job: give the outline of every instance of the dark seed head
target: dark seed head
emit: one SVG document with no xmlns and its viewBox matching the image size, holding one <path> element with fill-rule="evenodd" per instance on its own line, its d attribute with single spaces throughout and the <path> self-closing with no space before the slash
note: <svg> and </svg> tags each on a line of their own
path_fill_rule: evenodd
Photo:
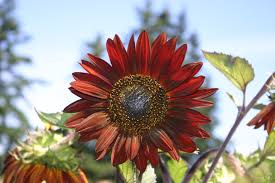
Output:
<svg viewBox="0 0 275 183">
<path fill-rule="evenodd" d="M 123 78 L 117 81 L 114 86 L 111 92 L 109 99 L 109 105 L 108 110 L 111 121 L 123 131 L 129 134 L 139 134 L 144 133 L 148 131 L 152 128 L 164 121 L 168 107 L 166 93 L 165 91 L 157 81 L 148 76 L 136 75 L 131 75 Z"/>
</svg>

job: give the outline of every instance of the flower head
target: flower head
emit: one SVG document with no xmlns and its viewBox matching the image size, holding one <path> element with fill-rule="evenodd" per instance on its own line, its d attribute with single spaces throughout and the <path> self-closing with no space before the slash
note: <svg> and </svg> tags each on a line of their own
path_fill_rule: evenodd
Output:
<svg viewBox="0 0 275 183">
<path fill-rule="evenodd" d="M 57 134 L 54 134 L 50 132 L 35 132 L 30 135 L 28 140 L 25 142 L 20 144 L 9 154 L 4 163 L 4 168 L 3 172 L 4 178 L 3 183 L 41 183 L 39 182 L 48 183 L 88 183 L 87 179 L 83 171 L 79 168 L 77 159 L 76 159 L 74 150 L 68 146 L 64 144 L 57 148 L 51 148 L 52 145 L 55 144 L 61 140 L 62 136 Z"/>
<path fill-rule="evenodd" d="M 267 130 L 268 133 L 271 133 L 275 126 L 275 102 L 273 101 L 266 106 L 252 119 L 251 120 L 247 125 L 250 126 L 255 125 L 254 129 L 261 127 L 263 125 L 264 125 L 264 129 Z"/>
<path fill-rule="evenodd" d="M 194 109 L 195 108 L 209 107 L 213 104 L 205 99 L 214 93 L 217 89 L 199 89 L 204 82 L 205 76 L 195 76 L 202 66 L 202 62 L 191 63 L 181 66 L 187 50 L 187 45 L 185 44 L 176 49 L 176 43 L 177 39 L 173 38 L 167 41 L 166 34 L 162 33 L 150 44 L 148 34 L 144 31 L 139 36 L 136 44 L 132 35 L 127 50 L 124 47 L 120 39 L 117 35 L 112 39 L 108 39 L 106 45 L 111 64 L 91 54 L 88 54 L 90 61 L 82 60 L 81 65 L 88 73 L 79 72 L 73 73 L 75 81 L 71 82 L 70 91 L 81 98 L 81 99 L 71 104 L 64 109 L 65 112 L 75 112 L 77 113 L 66 122 L 66 126 L 75 129 L 80 135 L 80 141 L 84 142 L 97 139 L 96 148 L 97 159 L 101 159 L 111 150 L 111 161 L 114 166 L 122 163 L 128 160 L 133 160 L 140 171 L 144 171 L 148 161 L 155 167 L 158 163 L 158 149 L 168 153 L 175 159 L 179 159 L 179 151 L 192 152 L 196 150 L 196 145 L 193 141 L 193 137 L 206 138 L 210 136 L 199 126 L 210 122 L 209 118 Z"/>
</svg>

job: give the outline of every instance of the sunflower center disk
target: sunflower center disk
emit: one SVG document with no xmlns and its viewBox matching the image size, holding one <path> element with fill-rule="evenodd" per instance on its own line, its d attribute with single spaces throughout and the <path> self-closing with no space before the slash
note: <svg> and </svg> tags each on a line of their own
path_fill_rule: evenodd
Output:
<svg viewBox="0 0 275 183">
<path fill-rule="evenodd" d="M 152 128 L 161 123 L 164 119 L 167 111 L 168 105 L 167 99 L 165 91 L 157 81 L 153 79 L 148 76 L 134 75 L 124 77 L 116 82 L 112 91 L 111 92 L 109 100 L 109 105 L 108 109 L 111 121 L 123 131 L 130 135 L 138 135 L 147 132 Z"/>
</svg>

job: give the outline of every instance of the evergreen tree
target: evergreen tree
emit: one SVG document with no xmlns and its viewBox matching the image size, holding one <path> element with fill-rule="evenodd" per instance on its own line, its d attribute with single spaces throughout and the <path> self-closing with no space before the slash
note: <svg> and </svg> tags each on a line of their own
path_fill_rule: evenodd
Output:
<svg viewBox="0 0 275 183">
<path fill-rule="evenodd" d="M 25 114 L 18 106 L 18 102 L 25 99 L 24 98 L 23 92 L 25 88 L 31 84 L 31 81 L 18 72 L 18 66 L 25 64 L 30 64 L 31 60 L 28 58 L 17 54 L 16 49 L 17 45 L 25 42 L 27 37 L 21 34 L 20 28 L 17 21 L 14 16 L 14 12 L 15 4 L 14 0 L 4 0 L 0 2 L 0 150 L 0 161 L 10 148 L 12 144 L 20 138 L 26 131 L 29 126 L 29 124 Z"/>
</svg>

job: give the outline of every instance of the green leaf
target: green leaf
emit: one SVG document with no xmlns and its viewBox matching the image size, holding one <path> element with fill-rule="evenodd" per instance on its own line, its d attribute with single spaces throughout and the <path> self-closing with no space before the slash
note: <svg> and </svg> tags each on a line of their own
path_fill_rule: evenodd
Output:
<svg viewBox="0 0 275 183">
<path fill-rule="evenodd" d="M 226 76 L 236 87 L 242 91 L 245 91 L 247 84 L 254 79 L 254 71 L 252 67 L 248 62 L 246 59 L 238 57 L 233 57 L 230 55 L 219 53 L 214 52 L 214 53 L 203 51 L 204 55 L 207 60 L 216 68 Z"/>
<path fill-rule="evenodd" d="M 124 163 L 119 165 L 118 167 L 120 172 L 124 179 L 124 181 L 125 183 L 129 183 L 136 182 L 137 178 L 136 175 L 137 177 L 136 168 L 132 165 L 134 164 L 130 161 L 128 161 Z"/>
<path fill-rule="evenodd" d="M 231 100 L 240 111 L 241 106 L 239 105 L 237 101 L 233 95 L 227 92 L 226 93 Z"/>
<path fill-rule="evenodd" d="M 262 152 L 262 155 L 265 156 L 275 156 L 275 131 L 274 131 L 272 132 L 271 132 L 267 138 L 266 142 L 265 143 L 264 148 Z"/>
<path fill-rule="evenodd" d="M 255 109 L 261 110 L 265 107 L 267 106 L 263 104 L 256 104 L 252 107 Z"/>
<path fill-rule="evenodd" d="M 130 183 L 137 182 L 139 174 L 138 170 L 136 168 L 131 161 L 128 161 L 124 163 L 119 165 L 118 167 L 120 172 L 124 179 L 124 182 L 126 183 Z M 155 183 L 157 178 L 153 168 L 152 169 L 151 165 L 148 165 L 145 171 L 142 175 L 141 183 Z"/>
<path fill-rule="evenodd" d="M 61 128 L 65 128 L 66 130 L 65 123 L 69 117 L 70 118 L 73 114 L 74 116 L 74 113 L 65 113 L 61 112 L 53 113 L 47 113 L 39 111 L 36 108 L 35 110 L 42 122 L 50 124 Z"/>
<path fill-rule="evenodd" d="M 176 161 L 171 159 L 167 161 L 167 164 L 168 170 L 172 179 L 174 183 L 180 183 L 182 181 L 185 174 L 188 168 L 188 164 L 183 160 L 181 159 L 178 161 Z"/>
</svg>

